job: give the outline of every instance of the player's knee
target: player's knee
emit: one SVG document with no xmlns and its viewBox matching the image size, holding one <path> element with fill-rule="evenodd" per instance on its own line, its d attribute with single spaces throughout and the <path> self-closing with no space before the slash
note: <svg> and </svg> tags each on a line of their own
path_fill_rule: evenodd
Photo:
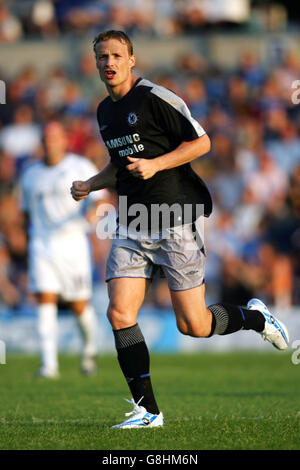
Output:
<svg viewBox="0 0 300 470">
<path fill-rule="evenodd" d="M 109 305 L 107 312 L 107 317 L 112 327 L 112 328 L 117 330 L 119 329 L 126 328 L 136 323 L 135 319 L 132 319 L 132 316 L 125 312 L 121 309 L 113 305 Z"/>
<path fill-rule="evenodd" d="M 45 304 L 51 303 L 56 304 L 58 299 L 58 295 L 56 293 L 52 293 L 43 292 L 35 294 L 36 299 L 39 304 Z"/>
<path fill-rule="evenodd" d="M 86 307 L 88 302 L 85 300 L 81 301 L 77 301 L 71 302 L 70 307 L 73 312 L 78 316 L 82 314 L 84 311 Z"/>
<path fill-rule="evenodd" d="M 112 327 L 115 328 L 115 323 L 120 319 L 121 313 L 115 308 L 110 305 L 109 306 L 107 310 L 107 317 Z"/>
</svg>

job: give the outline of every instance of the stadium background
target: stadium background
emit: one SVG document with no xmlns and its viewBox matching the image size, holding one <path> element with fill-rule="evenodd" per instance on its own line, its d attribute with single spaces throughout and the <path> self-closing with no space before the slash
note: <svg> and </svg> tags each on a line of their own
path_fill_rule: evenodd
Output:
<svg viewBox="0 0 300 470">
<path fill-rule="evenodd" d="M 245 303 L 253 296 L 261 298 L 285 319 L 293 340 L 300 337 L 300 105 L 291 98 L 299 96 L 291 85 L 300 78 L 299 12 L 293 2 L 236 0 L 225 1 L 191 0 L 118 0 L 84 1 L 16 0 L 0 2 L 0 79 L 6 84 L 6 104 L 0 104 L 0 339 L 4 341 L 8 350 L 38 351 L 34 300 L 27 290 L 27 252 L 24 222 L 18 203 L 18 180 L 24 166 L 40 157 L 41 128 L 50 118 L 62 117 L 68 132 L 70 150 L 90 158 L 100 170 L 108 161 L 107 153 L 100 139 L 95 114 L 96 106 L 106 92 L 97 75 L 92 50 L 92 39 L 102 29 L 123 29 L 131 35 L 137 56 L 136 72 L 173 90 L 185 99 L 194 117 L 200 121 L 212 140 L 212 149 L 209 155 L 195 161 L 193 165 L 209 185 L 214 198 L 214 213 L 205 223 L 205 241 L 208 253 L 206 275 L 208 303 L 219 301 Z M 163 281 L 156 279 L 140 315 L 140 322 L 151 349 L 161 351 L 265 347 L 257 335 L 240 333 L 223 338 L 199 341 L 179 335 L 176 329 L 167 288 Z M 104 272 L 110 242 L 98 240 L 95 233 L 96 221 L 90 234 L 94 261 L 94 302 L 99 318 L 99 351 L 113 350 L 113 340 L 105 315 L 107 300 Z M 79 350 L 80 340 L 72 317 L 62 303 L 60 310 L 60 349 L 75 352 Z"/>
</svg>

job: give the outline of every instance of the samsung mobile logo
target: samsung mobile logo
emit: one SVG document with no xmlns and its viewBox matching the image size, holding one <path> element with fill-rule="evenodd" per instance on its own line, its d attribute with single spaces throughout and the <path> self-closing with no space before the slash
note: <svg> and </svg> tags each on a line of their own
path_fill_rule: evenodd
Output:
<svg viewBox="0 0 300 470">
<path fill-rule="evenodd" d="M 136 134 L 122 136 L 106 141 L 105 140 L 105 145 L 110 149 L 112 149 L 124 146 L 129 144 L 133 144 L 140 141 L 140 137 L 139 134 L 135 133 Z"/>
</svg>

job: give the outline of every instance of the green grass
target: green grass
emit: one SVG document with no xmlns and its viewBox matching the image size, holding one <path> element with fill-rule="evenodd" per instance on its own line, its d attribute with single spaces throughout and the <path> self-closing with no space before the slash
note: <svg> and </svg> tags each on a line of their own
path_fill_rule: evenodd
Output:
<svg viewBox="0 0 300 470">
<path fill-rule="evenodd" d="M 60 356 L 61 378 L 57 380 L 35 379 L 34 374 L 39 362 L 37 357 L 8 355 L 6 365 L 0 365 L 0 449 L 38 449 L 167 450 L 258 449 L 300 449 L 300 365 L 292 365 L 290 353 L 259 353 L 203 353 L 188 355 L 152 355 L 152 380 L 158 403 L 165 416 L 165 427 L 156 429 L 132 430 L 111 430 L 110 426 L 124 420 L 124 413 L 131 410 L 131 405 L 122 400 L 123 396 L 129 398 L 128 388 L 122 377 L 115 357 L 106 355 L 99 357 L 99 374 L 95 377 L 82 377 L 79 372 L 79 358 L 70 356 Z"/>
</svg>

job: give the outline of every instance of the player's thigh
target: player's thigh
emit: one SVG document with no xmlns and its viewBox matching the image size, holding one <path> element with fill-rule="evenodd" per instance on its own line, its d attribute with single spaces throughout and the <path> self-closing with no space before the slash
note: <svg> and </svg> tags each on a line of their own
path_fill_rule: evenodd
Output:
<svg viewBox="0 0 300 470">
<path fill-rule="evenodd" d="M 111 279 L 124 278 L 133 278 L 137 279 L 140 278 L 151 279 L 153 276 L 154 266 L 150 259 L 145 255 L 145 249 L 141 246 L 140 241 L 129 238 L 126 239 L 122 238 L 114 238 L 107 261 L 106 270 L 106 281 L 110 281 Z"/>
<path fill-rule="evenodd" d="M 172 303 L 176 318 L 178 329 L 184 334 L 196 337 L 205 337 L 209 335 L 211 330 L 211 312 L 207 309 L 205 301 L 205 284 L 203 283 L 202 285 L 194 288 L 181 291 L 170 291 Z"/>
<path fill-rule="evenodd" d="M 173 291 L 183 291 L 192 289 L 200 286 L 204 283 L 205 263 L 205 255 L 204 248 L 198 245 L 191 226 L 187 224 L 179 228 L 174 228 L 174 233 L 162 240 L 160 248 L 154 256 L 154 262 L 161 266 L 168 283 L 169 289 Z"/>
<path fill-rule="evenodd" d="M 118 329 L 129 327 L 136 324 L 139 310 L 143 302 L 151 280 L 144 278 L 133 278 L 125 277 L 123 278 L 116 278 L 108 281 L 108 285 L 109 305 L 107 313 L 108 318 L 113 328 Z"/>
</svg>

